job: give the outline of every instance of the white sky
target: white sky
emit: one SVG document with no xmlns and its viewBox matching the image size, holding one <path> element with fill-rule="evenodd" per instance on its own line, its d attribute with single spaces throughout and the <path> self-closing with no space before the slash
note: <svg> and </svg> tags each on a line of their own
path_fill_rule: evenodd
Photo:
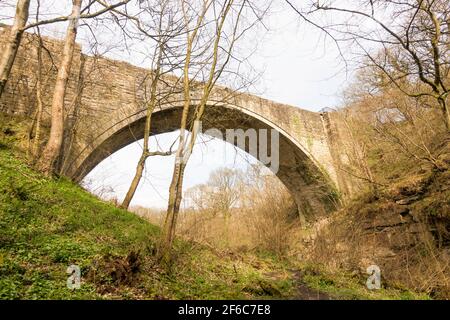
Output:
<svg viewBox="0 0 450 320">
<path fill-rule="evenodd" d="M 335 47 L 329 43 L 325 46 L 320 32 L 309 25 L 300 22 L 299 18 L 283 1 L 278 0 L 268 19 L 265 23 L 269 28 L 268 33 L 255 35 L 259 44 L 258 51 L 250 58 L 250 62 L 257 71 L 263 71 L 262 77 L 256 87 L 256 93 L 266 98 L 316 112 L 325 107 L 334 107 L 340 104 L 340 94 L 348 83 L 348 79 Z M 121 201 L 132 178 L 141 150 L 139 143 L 134 143 L 120 150 L 101 163 L 86 177 L 85 181 L 90 189 L 98 193 L 102 189 L 114 189 L 108 196 L 115 195 Z M 244 168 L 248 161 L 257 161 L 239 151 L 236 155 L 234 147 L 221 141 L 213 141 L 206 144 L 200 144 L 195 149 L 186 172 L 184 185 L 186 189 L 196 184 L 205 182 L 212 170 L 223 166 Z M 167 204 L 168 191 L 174 159 L 173 157 L 154 157 L 147 160 L 145 177 L 142 181 L 131 204 L 152 207 L 165 208 Z M 52 14 L 62 11 L 66 13 L 70 12 L 69 1 L 42 0 Z M 60 24 L 48 27 L 44 32 L 53 35 L 61 35 L 66 25 Z M 174 139 L 176 133 L 159 135 L 160 144 L 167 147 Z M 114 56 L 135 64 L 142 64 L 138 54 L 121 57 L 120 55 Z M 4 10 L 0 14 L 0 21 L 9 22 L 3 18 L 12 14 Z M 83 32 L 78 41 L 83 42 Z"/>
</svg>

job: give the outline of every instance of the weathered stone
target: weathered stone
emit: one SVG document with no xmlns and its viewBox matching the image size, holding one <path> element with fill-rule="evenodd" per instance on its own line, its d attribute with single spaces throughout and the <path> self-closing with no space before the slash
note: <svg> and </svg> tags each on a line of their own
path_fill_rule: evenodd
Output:
<svg viewBox="0 0 450 320">
<path fill-rule="evenodd" d="M 395 201 L 397 204 L 403 205 L 407 205 L 410 204 L 415 201 L 416 201 L 421 197 L 417 196 L 413 196 L 411 197 L 405 198 Z"/>
<path fill-rule="evenodd" d="M 347 176 L 340 171 L 341 159 L 339 133 L 329 114 L 311 112 L 295 107 L 270 101 L 253 95 L 234 92 L 227 88 L 218 87 L 212 92 L 203 120 L 203 130 L 217 128 L 222 131 L 226 129 L 275 129 L 280 133 L 279 154 L 279 170 L 275 173 L 291 192 L 301 212 L 307 217 L 324 215 L 335 208 L 337 189 L 345 196 L 348 192 Z M 150 71 L 127 63 L 96 56 L 82 54 L 81 47 L 77 46 L 66 95 L 67 135 L 65 139 L 63 156 L 58 163 L 61 173 L 79 182 L 101 161 L 119 149 L 143 137 L 146 108 L 146 93 L 149 85 L 147 81 Z M 0 102 L 0 110 L 12 114 L 33 115 L 36 105 L 36 94 L 35 89 L 37 64 L 36 37 L 26 33 L 4 95 Z M 183 96 L 174 76 L 167 76 L 163 85 L 158 88 L 161 95 L 171 92 L 162 100 L 152 116 L 152 135 L 176 130 L 179 126 Z M 44 38 L 45 48 L 42 69 L 44 73 L 44 104 L 47 123 L 59 58 L 64 43 L 56 39 Z M 195 90 L 192 97 L 193 106 L 199 101 L 200 83 L 199 90 Z M 3 25 L 0 29 L 0 49 L 7 28 Z"/>
</svg>

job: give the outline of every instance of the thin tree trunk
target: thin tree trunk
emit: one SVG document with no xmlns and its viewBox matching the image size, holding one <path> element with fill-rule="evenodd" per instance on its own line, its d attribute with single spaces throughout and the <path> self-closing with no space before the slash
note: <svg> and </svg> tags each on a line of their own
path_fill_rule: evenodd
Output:
<svg viewBox="0 0 450 320">
<path fill-rule="evenodd" d="M 174 168 L 171 183 L 169 189 L 169 196 L 167 213 L 166 215 L 161 237 L 161 241 L 158 253 L 158 260 L 168 263 L 170 262 L 172 245 L 175 235 L 176 223 L 179 211 L 181 200 L 181 195 L 184 171 L 185 165 L 183 157 L 184 151 L 185 132 L 190 103 L 190 98 L 188 94 L 185 99 L 184 104 L 180 128 L 180 135 L 179 146 L 176 153 L 175 165 Z M 185 82 L 184 86 L 186 91 L 186 86 L 189 86 L 189 82 Z M 190 54 L 188 58 L 190 60 Z"/>
<path fill-rule="evenodd" d="M 131 183 L 128 191 L 120 207 L 127 210 L 138 186 L 145 166 L 145 162 L 147 157 L 145 154 L 142 154 L 138 162 L 136 169 L 135 175 Z"/>
<path fill-rule="evenodd" d="M 131 183 L 128 191 L 121 205 L 122 209 L 123 208 L 127 210 L 133 197 L 140 182 L 145 165 L 146 159 L 150 156 L 149 149 L 149 140 L 151 132 L 151 118 L 154 110 L 156 106 L 157 88 L 161 73 L 161 64 L 163 56 L 163 48 L 164 44 L 160 43 L 157 48 L 158 48 L 156 66 L 156 70 L 153 72 L 154 76 L 152 77 L 150 101 L 147 107 L 145 128 L 144 129 L 144 136 L 143 149 L 142 154 L 138 162 L 136 169 L 135 175 Z"/>
<path fill-rule="evenodd" d="M 163 227 L 158 255 L 158 260 L 170 263 L 171 251 L 175 234 L 175 230 L 177 218 L 181 201 L 181 194 L 184 170 L 183 155 L 184 153 L 185 135 L 190 104 L 190 98 L 189 67 L 191 55 L 191 48 L 189 48 L 187 53 L 184 71 L 184 103 L 180 125 L 179 146 L 176 153 L 175 163 L 171 183 L 169 189 L 169 196 L 167 213 Z M 192 41 L 189 41 L 189 47 L 191 47 Z"/>
<path fill-rule="evenodd" d="M 48 174 L 52 173 L 54 163 L 60 153 L 64 134 L 64 99 L 71 66 L 72 63 L 78 24 L 80 13 L 82 0 L 73 0 L 73 4 L 71 17 L 67 31 L 61 62 L 56 81 L 52 103 L 51 114 L 51 129 L 49 139 L 38 163 L 38 167 L 43 173 Z"/>
<path fill-rule="evenodd" d="M 446 98 L 441 98 L 438 100 L 442 110 L 445 124 L 446 126 L 447 131 L 450 131 L 450 110 L 449 105 L 444 99 Z"/>
<path fill-rule="evenodd" d="M 158 254 L 158 260 L 168 263 L 170 262 L 171 253 L 175 232 L 176 223 L 179 210 L 177 209 L 181 200 L 181 196 L 182 178 L 184 170 L 183 159 L 186 127 L 188 114 L 191 101 L 190 96 L 190 88 L 189 71 L 193 41 L 194 41 L 198 27 L 192 36 L 188 36 L 188 46 L 186 55 L 186 59 L 184 67 L 184 78 L 183 82 L 184 94 L 184 102 L 180 126 L 179 146 L 176 153 L 175 162 L 171 183 L 169 189 L 169 196 L 167 213 L 164 222 Z"/>
<path fill-rule="evenodd" d="M 61 152 L 63 153 L 63 157 L 61 157 L 61 163 L 55 170 L 57 169 L 60 175 L 66 175 L 67 169 L 76 133 L 77 127 L 80 121 L 80 110 L 82 106 L 82 101 L 81 101 L 84 88 L 85 88 L 85 68 L 86 58 L 81 54 L 80 61 L 80 67 L 78 72 L 76 94 L 71 103 L 69 107 L 65 116 L 64 123 L 65 131 Z"/>
<path fill-rule="evenodd" d="M 171 257 L 171 251 L 173 246 L 173 242 L 175 237 L 176 226 L 181 200 L 181 194 L 183 179 L 185 164 L 182 162 L 176 160 L 177 162 L 174 168 L 174 172 L 169 190 L 169 196 L 168 207 L 164 225 L 162 230 L 161 241 L 158 254 L 158 260 L 166 263 L 170 263 Z"/>
<path fill-rule="evenodd" d="M 42 79 L 41 66 L 42 62 L 41 55 L 41 42 L 40 45 L 37 49 L 37 55 L 38 67 L 37 74 L 36 91 L 36 95 L 37 107 L 34 115 L 32 124 L 29 133 L 29 144 L 28 148 L 27 153 L 30 152 L 32 159 L 35 159 L 38 153 L 39 149 L 40 140 L 41 132 L 41 124 L 43 108 L 42 93 Z"/>
<path fill-rule="evenodd" d="M 38 66 L 37 82 L 36 87 L 37 108 L 36 115 L 35 134 L 31 153 L 33 158 L 34 158 L 38 155 L 41 135 L 41 123 L 43 110 L 42 91 L 42 47 L 43 43 L 39 31 L 38 32 L 39 42 L 39 46 L 37 50 Z"/>
<path fill-rule="evenodd" d="M 10 31 L 10 34 L 1 57 L 0 64 L 0 99 L 4 91 L 5 87 L 13 66 L 14 62 L 21 40 L 24 26 L 25 26 L 28 19 L 29 11 L 30 0 L 18 0 L 16 7 L 16 11 L 13 25 Z"/>
</svg>

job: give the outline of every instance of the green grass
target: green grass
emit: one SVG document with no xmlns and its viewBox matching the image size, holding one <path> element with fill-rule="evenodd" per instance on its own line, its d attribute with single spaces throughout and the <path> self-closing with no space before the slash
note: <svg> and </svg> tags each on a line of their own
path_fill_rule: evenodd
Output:
<svg viewBox="0 0 450 320">
<path fill-rule="evenodd" d="M 282 298 L 288 296 L 294 285 L 289 279 L 284 266 L 273 259 L 264 259 L 248 254 L 239 256 L 216 253 L 197 245 L 178 241 L 175 247 L 175 264 L 169 271 L 154 264 L 154 249 L 159 231 L 157 227 L 129 212 L 116 208 L 112 204 L 101 201 L 67 179 L 49 179 L 38 174 L 6 146 L 0 147 L 0 299 L 162 299 L 221 299 Z M 139 256 L 139 270 L 124 282 L 116 279 L 114 272 L 118 270 L 131 252 L 137 252 Z M 66 285 L 67 278 L 66 269 L 71 264 L 79 265 L 82 272 L 82 284 L 79 290 L 68 289 Z M 287 276 L 274 280 L 263 275 L 274 270 Z M 267 287 L 277 289 L 267 291 Z"/>
</svg>

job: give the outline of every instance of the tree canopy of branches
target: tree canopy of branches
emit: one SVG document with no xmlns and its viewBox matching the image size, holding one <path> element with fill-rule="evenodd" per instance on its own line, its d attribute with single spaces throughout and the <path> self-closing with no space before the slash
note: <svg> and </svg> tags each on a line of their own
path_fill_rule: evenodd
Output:
<svg viewBox="0 0 450 320">
<path fill-rule="evenodd" d="M 13 26 L 11 27 L 10 34 L 3 52 L 0 57 L 0 98 L 3 93 L 14 63 L 17 52 L 21 42 L 22 34 L 29 29 L 38 28 L 41 26 L 73 20 L 73 14 L 60 16 L 48 19 L 38 19 L 31 23 L 27 24 L 29 15 L 30 5 L 31 0 L 17 0 Z M 126 4 L 132 0 L 124 0 L 112 4 L 108 4 L 100 0 L 94 0 L 89 2 L 84 8 L 80 8 L 80 11 L 78 19 L 86 19 L 95 18 Z M 91 12 L 92 8 L 95 4 L 100 4 L 101 8 L 96 11 Z M 37 12 L 39 12 L 40 0 L 37 0 Z M 37 14 L 37 18 L 39 18 L 39 14 Z"/>
<path fill-rule="evenodd" d="M 405 95 L 419 100 L 422 106 L 440 109 L 442 113 L 442 120 L 450 131 L 450 115 L 448 98 L 450 89 L 449 77 L 450 63 L 450 7 L 447 0 L 408 0 L 404 1 L 384 0 L 373 0 L 341 1 L 337 0 L 300 2 L 286 0 L 293 10 L 304 20 L 323 31 L 338 47 L 343 57 L 347 58 L 343 48 L 347 46 L 350 54 L 364 67 L 374 67 L 378 72 L 378 83 L 387 86 L 395 86 Z"/>
<path fill-rule="evenodd" d="M 210 95 L 218 80 L 222 78 L 231 60 L 236 59 L 234 56 L 236 43 L 242 38 L 244 34 L 260 21 L 261 15 L 255 12 L 265 12 L 265 10 L 258 10 L 255 4 L 247 0 L 232 0 L 216 1 L 206 0 L 193 2 L 182 0 L 181 7 L 186 27 L 186 45 L 184 53 L 183 86 L 184 103 L 180 125 L 179 145 L 175 157 L 175 162 L 172 179 L 169 190 L 169 196 L 168 207 L 159 248 L 159 260 L 170 261 L 171 249 L 175 234 L 176 223 L 181 204 L 184 172 L 198 135 L 198 124 L 201 120 L 205 111 Z M 200 96 L 197 102 L 191 101 L 192 88 L 200 83 Z M 188 123 L 189 110 L 194 102 L 195 106 L 191 123 Z M 191 133 L 188 138 L 185 132 L 190 129 Z"/>
</svg>

